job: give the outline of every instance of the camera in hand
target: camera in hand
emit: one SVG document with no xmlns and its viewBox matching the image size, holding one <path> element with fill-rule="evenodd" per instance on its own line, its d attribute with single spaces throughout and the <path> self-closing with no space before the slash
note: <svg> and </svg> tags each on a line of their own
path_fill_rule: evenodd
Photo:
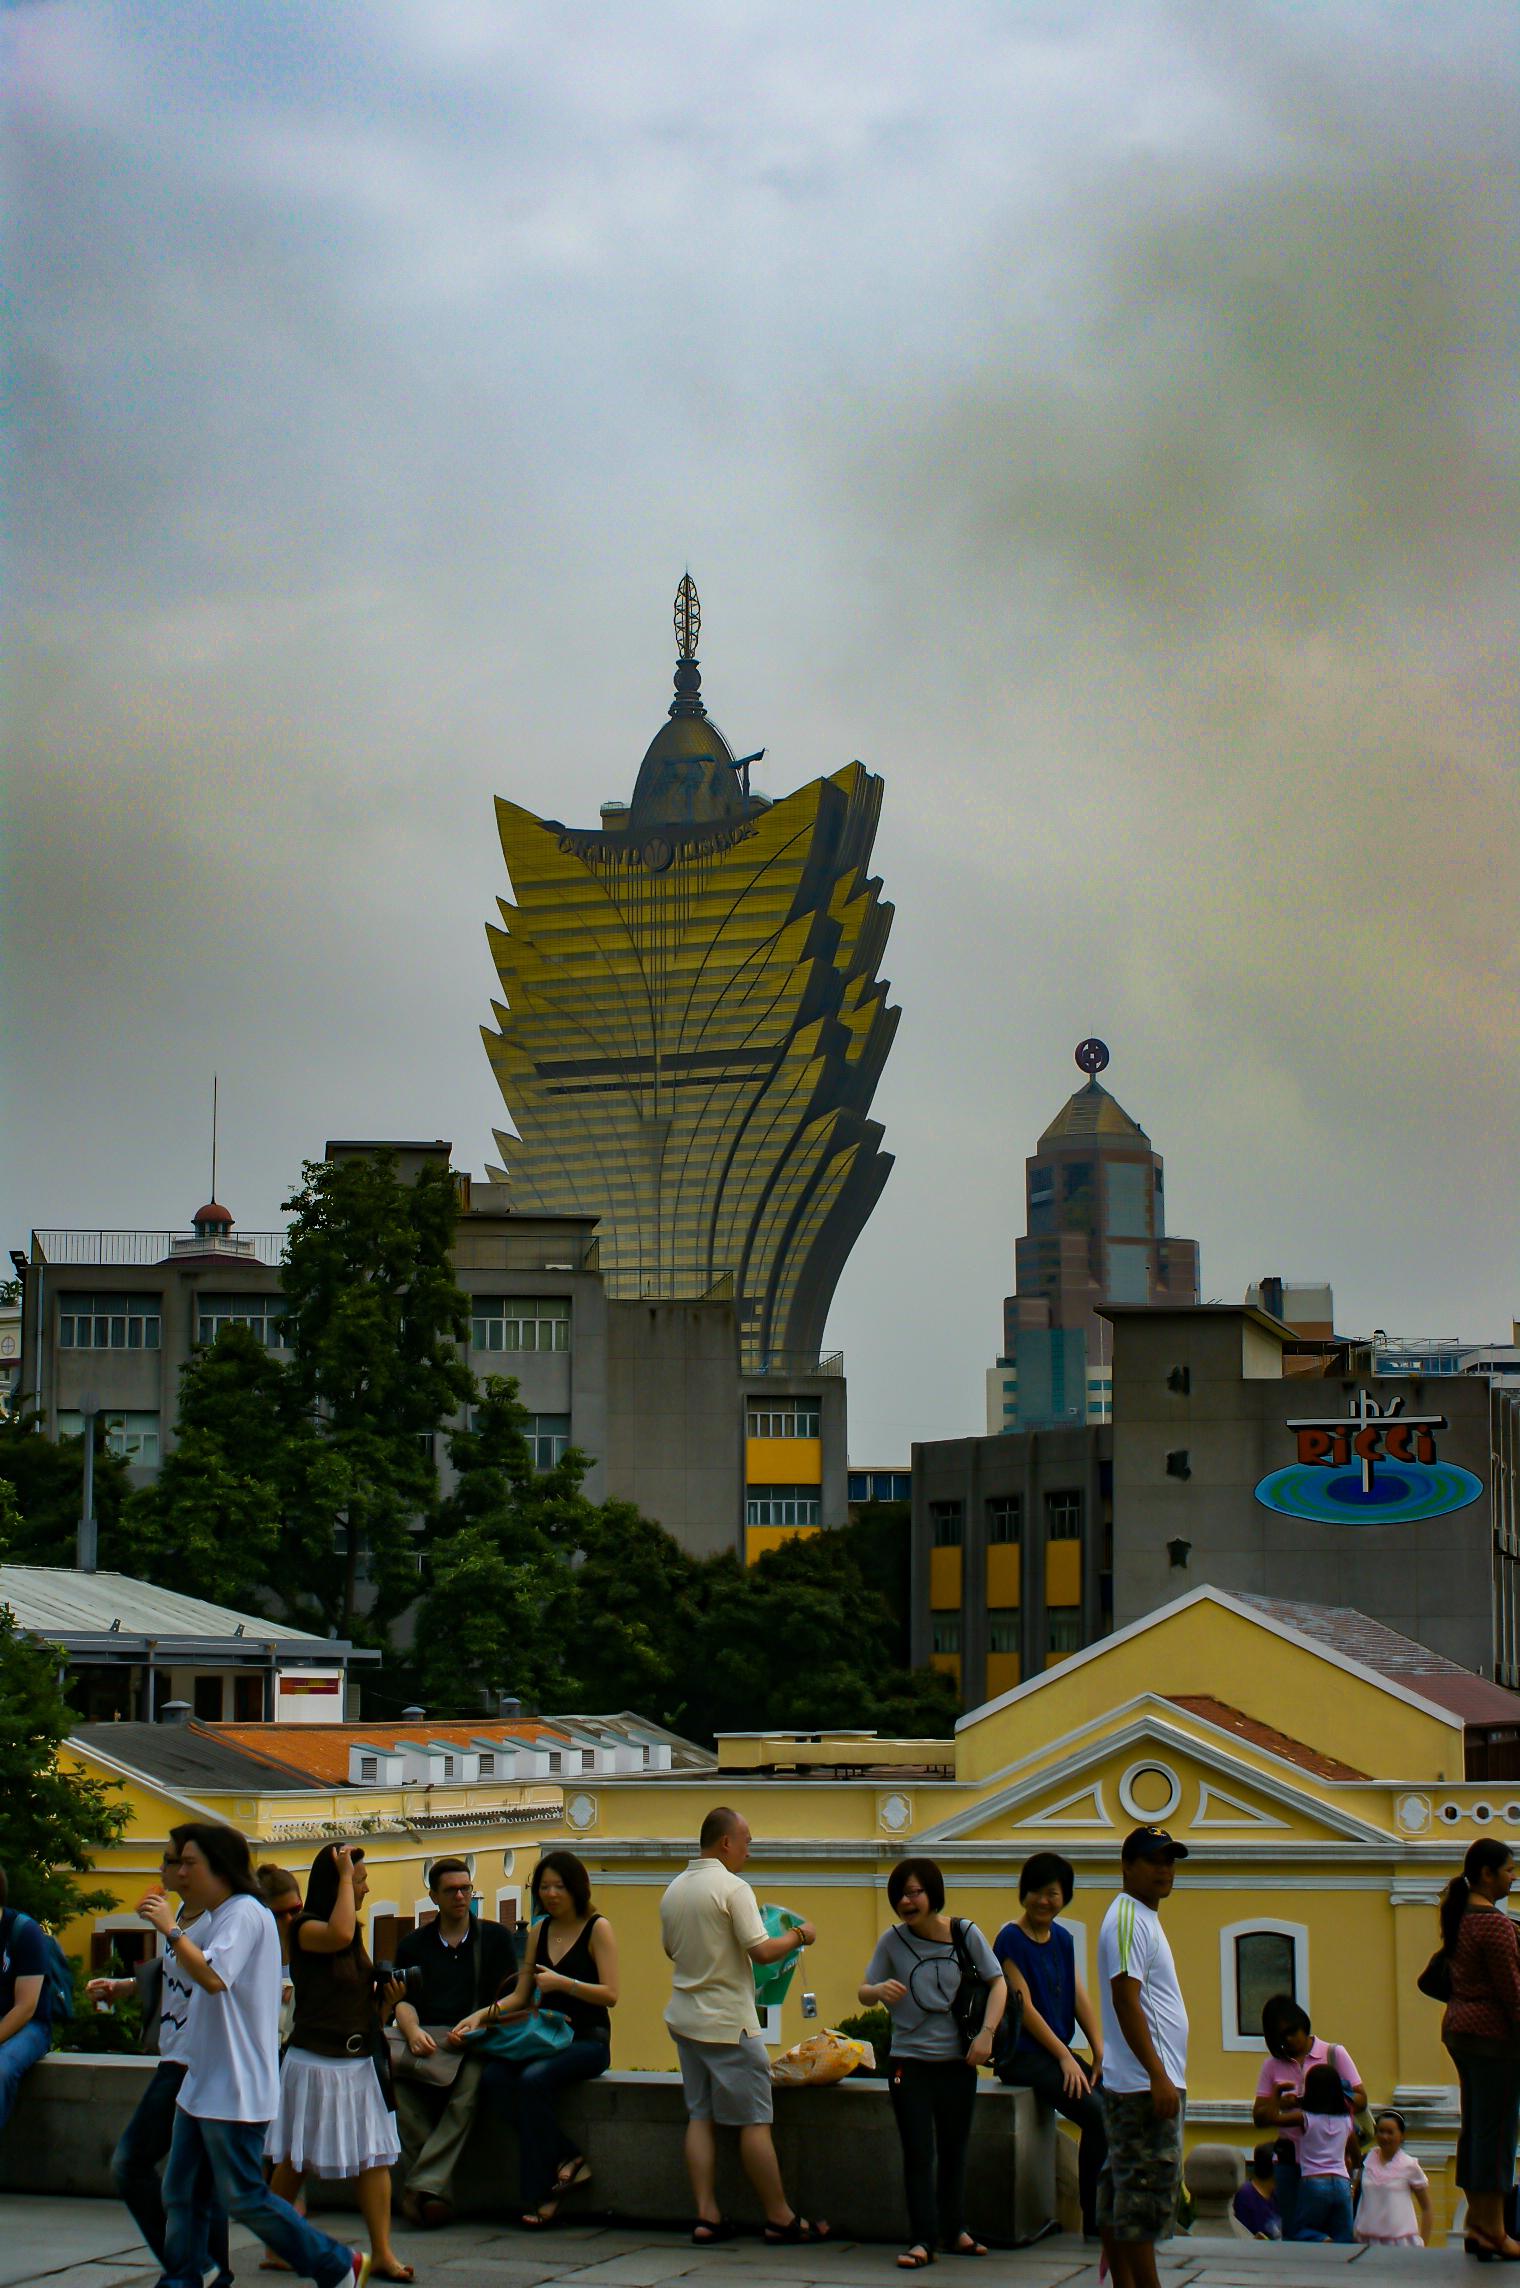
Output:
<svg viewBox="0 0 1520 2288">
<path fill-rule="evenodd" d="M 411 1965 L 400 1968 L 391 1960 L 380 1960 L 373 1963 L 373 1979 L 376 1998 L 383 2001 L 386 1989 L 392 1981 L 399 1981 L 404 1989 L 402 1999 L 414 2001 L 419 1993 L 423 1976 L 422 1965 Z"/>
</svg>

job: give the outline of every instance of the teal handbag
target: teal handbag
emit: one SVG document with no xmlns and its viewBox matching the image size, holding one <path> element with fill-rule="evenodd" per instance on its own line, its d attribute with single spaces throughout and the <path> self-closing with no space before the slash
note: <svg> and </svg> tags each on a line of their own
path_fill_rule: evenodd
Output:
<svg viewBox="0 0 1520 2288">
<path fill-rule="evenodd" d="M 509 2022 L 493 2024 L 477 2029 L 465 2037 L 470 2054 L 524 2065 L 555 2054 L 568 2046 L 574 2037 L 570 2021 L 559 2012 L 548 2008 L 540 2008 Z"/>
</svg>

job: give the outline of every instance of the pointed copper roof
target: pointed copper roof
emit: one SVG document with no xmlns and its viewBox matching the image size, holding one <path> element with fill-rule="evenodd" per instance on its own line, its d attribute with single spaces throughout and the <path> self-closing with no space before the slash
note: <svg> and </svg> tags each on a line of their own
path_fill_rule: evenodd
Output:
<svg viewBox="0 0 1520 2288">
<path fill-rule="evenodd" d="M 1064 1142 L 1101 1138 L 1130 1139 L 1149 1144 L 1148 1135 L 1096 1080 L 1092 1079 L 1072 1095 L 1055 1119 L 1042 1134 L 1039 1141 L 1041 1148 Z"/>
</svg>

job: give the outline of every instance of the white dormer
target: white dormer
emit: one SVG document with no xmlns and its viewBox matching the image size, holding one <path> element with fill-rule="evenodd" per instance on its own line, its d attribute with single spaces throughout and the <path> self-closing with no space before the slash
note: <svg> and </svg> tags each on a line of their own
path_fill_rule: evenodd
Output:
<svg viewBox="0 0 1520 2288">
<path fill-rule="evenodd" d="M 351 1785 L 395 1786 L 401 1784 L 405 1775 L 405 1760 L 399 1749 L 381 1747 L 357 1741 L 349 1746 L 348 1780 Z"/>
</svg>

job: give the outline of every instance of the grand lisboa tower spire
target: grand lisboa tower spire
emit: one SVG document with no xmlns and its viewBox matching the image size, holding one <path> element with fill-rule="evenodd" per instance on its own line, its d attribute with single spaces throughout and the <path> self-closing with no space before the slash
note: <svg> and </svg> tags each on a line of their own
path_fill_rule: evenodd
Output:
<svg viewBox="0 0 1520 2288">
<path fill-rule="evenodd" d="M 808 1370 L 817 1357 L 835 1284 L 892 1166 L 869 1108 L 898 1021 L 878 973 L 893 912 L 868 872 L 883 783 L 856 762 L 775 802 L 749 790 L 750 755 L 737 761 L 704 707 L 696 650 L 701 609 L 689 575 L 677 589 L 675 699 L 643 759 L 630 804 L 606 803 L 596 829 L 576 829 L 498 800 L 498 825 L 512 893 L 488 933 L 502 994 L 483 1038 L 516 1134 L 497 1132 L 515 1207 L 538 1212 L 598 1214 L 600 1271 L 613 1298 L 735 1295 L 744 1369 Z"/>
</svg>

